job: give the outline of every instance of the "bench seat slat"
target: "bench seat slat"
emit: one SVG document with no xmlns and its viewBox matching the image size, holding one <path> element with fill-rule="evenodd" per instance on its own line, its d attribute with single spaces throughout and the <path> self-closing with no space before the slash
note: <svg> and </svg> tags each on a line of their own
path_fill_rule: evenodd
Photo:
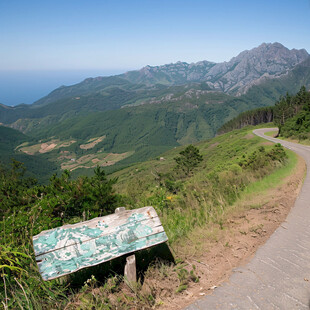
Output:
<svg viewBox="0 0 310 310">
<path fill-rule="evenodd" d="M 128 253 L 147 248 L 154 245 L 159 244 L 168 240 L 160 221 L 155 210 L 151 207 L 146 207 L 141 209 L 125 211 L 107 216 L 76 224 L 63 226 L 58 228 L 42 232 L 38 235 L 33 237 L 33 242 L 38 266 L 43 279 L 50 280 L 76 271 L 81 269 L 99 264 L 110 260 Z"/>
<path fill-rule="evenodd" d="M 116 229 L 124 228 L 129 225 L 137 223 L 140 221 L 144 221 L 148 219 L 158 218 L 157 214 L 153 207 L 146 207 L 134 210 L 127 210 L 120 213 L 112 214 L 107 216 L 95 218 L 91 220 L 71 225 L 66 225 L 53 229 L 41 232 L 41 233 L 33 237 L 33 242 L 35 253 L 36 255 L 40 255 L 50 251 L 51 249 L 54 250 L 99 237 L 109 233 Z"/>
</svg>

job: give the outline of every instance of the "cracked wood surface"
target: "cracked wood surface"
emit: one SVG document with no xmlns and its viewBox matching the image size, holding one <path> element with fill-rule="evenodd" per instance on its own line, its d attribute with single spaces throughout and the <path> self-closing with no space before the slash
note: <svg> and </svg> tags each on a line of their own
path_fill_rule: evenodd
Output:
<svg viewBox="0 0 310 310">
<path fill-rule="evenodd" d="M 146 207 L 134 210 L 128 210 L 102 217 L 95 218 L 91 220 L 71 225 L 67 225 L 50 230 L 44 231 L 33 237 L 33 245 L 37 262 L 41 275 L 44 280 L 51 280 L 87 267 L 93 266 L 113 259 L 117 257 L 156 245 L 167 241 L 168 239 L 156 212 L 153 207 Z"/>
<path fill-rule="evenodd" d="M 303 157 L 307 165 L 307 174 L 303 186 L 295 203 L 285 222 L 285 227 L 281 226 L 276 230 L 270 238 L 256 253 L 253 259 L 246 265 L 235 269 L 228 282 L 224 283 L 221 287 L 215 289 L 214 293 L 199 300 L 186 308 L 188 310 L 213 310 L 217 309 L 224 310 L 236 309 L 243 310 L 255 309 L 268 310 L 280 309 L 279 310 L 309 309 L 310 301 L 310 176 L 309 172 L 310 162 L 310 147 L 265 136 L 264 133 L 270 131 L 274 131 L 275 128 L 261 129 L 254 130 L 255 134 L 272 142 L 279 143 Z"/>
</svg>

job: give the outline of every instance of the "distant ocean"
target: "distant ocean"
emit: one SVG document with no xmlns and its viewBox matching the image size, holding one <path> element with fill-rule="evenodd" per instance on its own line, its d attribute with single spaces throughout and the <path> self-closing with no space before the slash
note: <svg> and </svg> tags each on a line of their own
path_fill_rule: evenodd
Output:
<svg viewBox="0 0 310 310">
<path fill-rule="evenodd" d="M 87 78 L 91 77 L 115 75 L 128 71 L 128 69 L 122 70 L 74 70 L 52 71 L 0 71 L 0 103 L 11 106 L 14 106 L 23 103 L 30 104 L 48 94 L 55 89 L 63 85 L 68 86 L 78 83 Z"/>
</svg>

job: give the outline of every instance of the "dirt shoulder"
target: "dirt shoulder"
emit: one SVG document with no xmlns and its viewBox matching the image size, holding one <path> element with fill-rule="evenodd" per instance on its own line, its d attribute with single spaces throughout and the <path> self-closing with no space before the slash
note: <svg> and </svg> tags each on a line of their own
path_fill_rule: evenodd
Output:
<svg viewBox="0 0 310 310">
<path fill-rule="evenodd" d="M 265 195 L 237 204 L 235 209 L 228 214 L 220 225 L 214 225 L 210 228 L 207 237 L 203 228 L 195 231 L 188 239 L 185 245 L 175 247 L 178 256 L 183 258 L 189 270 L 194 265 L 195 271 L 199 278 L 199 283 L 194 284 L 193 281 L 183 293 L 174 294 L 168 298 L 163 298 L 163 305 L 159 309 L 182 309 L 196 300 L 207 294 L 211 294 L 214 289 L 229 278 L 235 268 L 248 262 L 260 246 L 264 244 L 276 229 L 280 226 L 285 229 L 285 220 L 297 197 L 302 185 L 306 168 L 306 164 L 302 158 L 298 156 L 298 163 L 293 174 L 286 178 L 282 184 L 276 188 L 269 190 Z"/>
</svg>

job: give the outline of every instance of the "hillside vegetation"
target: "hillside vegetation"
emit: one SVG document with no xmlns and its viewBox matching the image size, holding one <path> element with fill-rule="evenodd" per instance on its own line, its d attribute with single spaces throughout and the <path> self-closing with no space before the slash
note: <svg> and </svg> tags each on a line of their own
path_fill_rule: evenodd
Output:
<svg viewBox="0 0 310 310">
<path fill-rule="evenodd" d="M 239 131 L 235 131 L 217 137 L 207 142 L 201 142 L 196 145 L 199 155 L 193 154 L 190 147 L 183 148 L 179 154 L 180 147 L 165 154 L 159 159 L 137 165 L 114 174 L 118 179 L 116 187 L 119 192 L 131 198 L 131 206 L 154 205 L 161 215 L 165 227 L 168 231 L 171 242 L 185 235 L 196 226 L 203 225 L 209 221 L 216 222 L 220 220 L 225 208 L 233 204 L 245 188 L 249 184 L 271 172 L 277 165 L 285 162 L 286 155 L 284 150 L 280 145 L 270 146 L 261 146 L 261 140 L 252 134 L 250 130 L 247 128 Z"/>
<path fill-rule="evenodd" d="M 48 185 L 35 185 L 33 181 L 25 177 L 22 165 L 15 162 L 10 170 L 2 168 L 0 172 L 1 192 L 0 224 L 2 233 L 1 268 L 0 296 L 4 308 L 23 308 L 50 309 L 51 307 L 73 309 L 79 304 L 82 309 L 91 305 L 99 309 L 120 308 L 125 309 L 134 305 L 148 309 L 155 306 L 158 297 L 155 289 L 152 291 L 139 288 L 134 298 L 125 295 L 120 284 L 121 277 L 102 278 L 98 281 L 94 276 L 86 282 L 88 275 L 78 272 L 59 281 L 42 282 L 35 263 L 31 242 L 31 237 L 43 230 L 69 223 L 75 223 L 87 218 L 112 213 L 116 207 L 138 208 L 147 205 L 153 205 L 161 219 L 171 245 L 181 242 L 193 229 L 215 223 L 222 227 L 223 217 L 251 183 L 252 184 L 289 163 L 285 150 L 279 145 L 263 145 L 262 140 L 252 134 L 249 128 L 219 136 L 208 141 L 171 150 L 155 160 L 139 164 L 119 172 L 109 179 L 100 168 L 96 168 L 94 177 L 80 177 L 75 181 L 70 179 L 70 173 L 66 170 L 61 177 L 53 176 Z M 173 291 L 180 292 L 185 289 L 189 283 L 199 281 L 193 269 L 190 273 L 181 266 Z"/>
</svg>

